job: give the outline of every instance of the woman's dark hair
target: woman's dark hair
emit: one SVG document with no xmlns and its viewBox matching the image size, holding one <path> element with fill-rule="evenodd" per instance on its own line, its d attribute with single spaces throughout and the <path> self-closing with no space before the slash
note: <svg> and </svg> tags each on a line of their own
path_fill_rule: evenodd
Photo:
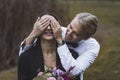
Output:
<svg viewBox="0 0 120 80">
<path fill-rule="evenodd" d="M 61 23 L 57 16 L 54 14 L 50 12 L 43 12 L 38 16 L 41 17 L 44 15 L 50 15 L 54 17 L 59 23 Z"/>
</svg>

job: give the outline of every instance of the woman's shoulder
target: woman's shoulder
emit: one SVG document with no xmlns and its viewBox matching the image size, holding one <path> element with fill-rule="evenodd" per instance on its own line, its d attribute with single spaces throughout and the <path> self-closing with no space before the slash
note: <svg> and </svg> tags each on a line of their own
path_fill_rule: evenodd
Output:
<svg viewBox="0 0 120 80">
<path fill-rule="evenodd" d="M 34 51 L 35 53 L 35 48 L 33 48 L 35 47 L 31 48 L 28 50 L 24 52 L 19 56 L 21 57 L 29 57 L 31 54 L 32 56 Z"/>
<path fill-rule="evenodd" d="M 29 49 L 28 51 L 26 51 L 19 56 L 20 59 L 27 59 L 31 54 Z"/>
<path fill-rule="evenodd" d="M 34 47 L 26 51 L 20 55 L 21 58 L 32 59 L 34 59 L 42 56 L 42 52 L 40 48 L 38 47 Z"/>
</svg>

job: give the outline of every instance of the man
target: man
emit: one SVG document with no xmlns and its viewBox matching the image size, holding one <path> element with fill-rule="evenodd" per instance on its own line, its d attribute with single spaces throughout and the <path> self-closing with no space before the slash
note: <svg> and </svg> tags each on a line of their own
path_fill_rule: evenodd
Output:
<svg viewBox="0 0 120 80">
<path fill-rule="evenodd" d="M 30 47 L 33 42 L 33 46 L 35 43 L 36 36 L 35 35 L 38 31 L 40 35 L 41 33 L 42 35 L 42 31 L 46 28 L 47 20 L 51 19 L 52 20 L 51 25 L 52 28 L 55 36 L 56 41 L 57 39 L 58 46 L 57 50 L 62 64 L 66 71 L 72 66 L 75 66 L 72 71 L 73 76 L 74 75 L 78 74 L 82 75 L 80 76 L 81 80 L 82 80 L 83 76 L 82 78 L 83 73 L 94 61 L 98 55 L 100 47 L 99 43 L 93 38 L 90 37 L 96 32 L 97 28 L 97 20 L 96 16 L 95 16 L 90 13 L 84 12 L 86 13 L 80 13 L 76 15 L 76 16 L 67 27 L 67 30 L 66 28 L 62 28 L 61 30 L 61 27 L 57 21 L 53 18 L 47 18 L 43 20 L 42 19 L 42 24 L 39 24 L 35 32 L 35 29 L 33 29 L 33 32 L 28 36 L 24 42 L 25 47 L 21 47 L 21 49 L 20 53 L 21 53 L 30 48 Z M 78 54 L 79 55 L 76 60 L 73 58 L 68 48 L 75 50 Z M 77 46 L 76 44 L 73 46 L 72 46 L 69 44 L 65 44 L 69 42 L 70 43 L 76 43 L 79 45 Z"/>
</svg>

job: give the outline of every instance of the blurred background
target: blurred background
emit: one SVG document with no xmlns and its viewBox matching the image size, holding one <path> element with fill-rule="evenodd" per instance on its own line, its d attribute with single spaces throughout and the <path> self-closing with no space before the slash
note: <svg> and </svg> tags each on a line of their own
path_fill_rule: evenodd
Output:
<svg viewBox="0 0 120 80">
<path fill-rule="evenodd" d="M 34 23 L 39 15 L 43 12 L 44 12 L 48 11 L 54 14 L 60 19 L 62 27 L 63 26 L 67 26 L 77 13 L 84 12 L 89 12 L 97 16 L 99 20 L 99 24 L 98 29 L 96 33 L 93 37 L 95 37 L 99 43 L 100 43 L 101 47 L 100 53 L 96 61 L 85 71 L 84 76 L 84 80 L 119 80 L 120 78 L 120 28 L 120 1 L 118 0 L 0 0 L 0 80 L 17 80 L 17 73 L 18 57 L 19 47 L 22 40 L 28 36 L 32 29 Z"/>
</svg>

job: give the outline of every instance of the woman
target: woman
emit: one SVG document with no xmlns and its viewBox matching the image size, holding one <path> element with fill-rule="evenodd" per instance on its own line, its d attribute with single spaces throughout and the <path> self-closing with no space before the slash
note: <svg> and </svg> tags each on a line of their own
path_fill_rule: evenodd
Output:
<svg viewBox="0 0 120 80">
<path fill-rule="evenodd" d="M 57 44 L 55 39 L 54 38 L 53 32 L 50 24 L 51 22 L 51 20 L 49 20 L 48 19 L 47 24 L 49 24 L 45 30 L 43 31 L 42 35 L 39 35 L 39 37 L 37 39 L 36 45 L 34 45 L 28 50 L 24 53 L 20 55 L 18 67 L 18 80 L 31 80 L 40 72 L 44 72 L 45 70 L 45 66 L 50 67 L 48 68 L 53 68 L 57 67 L 63 71 L 65 71 L 61 64 L 60 59 L 57 53 Z M 41 21 L 42 19 L 45 20 L 45 17 L 53 17 L 49 15 L 44 15 L 41 17 Z M 42 23 L 42 20 L 41 22 L 39 21 L 37 22 Z"/>
</svg>

